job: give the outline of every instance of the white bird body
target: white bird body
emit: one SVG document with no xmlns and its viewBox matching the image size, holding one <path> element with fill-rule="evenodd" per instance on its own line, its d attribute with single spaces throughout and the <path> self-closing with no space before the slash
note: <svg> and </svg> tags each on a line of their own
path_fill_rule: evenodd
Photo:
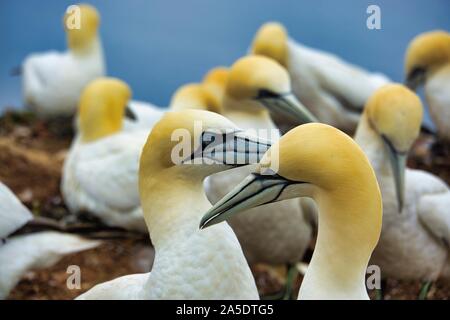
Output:
<svg viewBox="0 0 450 320">
<path fill-rule="evenodd" d="M 0 183 L 0 235 L 2 239 L 0 246 L 0 299 L 6 298 L 11 290 L 19 281 L 22 275 L 29 270 L 33 269 L 50 267 L 57 262 L 65 255 L 97 247 L 100 242 L 83 239 L 77 236 L 65 234 L 57 232 L 40 232 L 22 235 L 8 237 L 13 233 L 19 229 L 27 222 L 32 220 L 32 215 L 29 211 L 15 196 L 7 187 Z"/>
<path fill-rule="evenodd" d="M 6 298 L 9 293 L 15 286 L 26 272 L 33 269 L 43 269 L 51 267 L 59 261 L 63 256 L 90 249 L 97 247 L 101 243 L 98 241 L 87 240 L 77 236 L 73 235 L 50 231 L 40 232 L 15 236 L 8 238 L 4 244 L 0 245 L 0 299 Z"/>
<path fill-rule="evenodd" d="M 4 184 L 0 183 L 0 239 L 4 239 L 14 232 L 19 229 L 29 221 L 33 219 L 33 217 L 31 213 L 19 200 Z"/>
<path fill-rule="evenodd" d="M 75 138 L 64 164 L 61 188 L 66 203 L 71 212 L 79 212 L 86 211 L 93 214 L 102 220 L 107 225 L 120 227 L 131 230 L 146 231 L 138 194 L 138 168 L 140 153 L 148 135 L 149 130 L 121 131 L 117 133 L 89 143 L 83 143 L 79 137 Z"/>
<path fill-rule="evenodd" d="M 450 191 L 443 181 L 429 173 L 419 170 L 407 169 L 405 173 L 405 194 L 404 207 L 401 213 L 399 212 L 394 181 L 388 155 L 385 147 L 366 121 L 360 124 L 354 139 L 362 148 L 371 162 L 377 177 L 382 194 L 383 204 L 383 223 L 381 236 L 377 247 L 372 256 L 371 263 L 379 266 L 383 277 L 399 279 L 419 279 L 425 281 L 432 281 L 436 280 L 448 264 L 449 250 L 448 245 L 450 224 L 450 213 L 448 205 L 450 201 Z"/>
<path fill-rule="evenodd" d="M 136 120 L 125 119 L 124 124 L 124 130 L 136 130 L 147 129 L 149 132 L 153 126 L 162 116 L 166 110 L 149 103 L 141 101 L 131 100 L 128 105 L 130 109 L 136 117 Z"/>
<path fill-rule="evenodd" d="M 105 66 L 102 46 L 98 31 L 100 20 L 99 14 L 94 7 L 86 4 L 79 4 L 77 8 L 78 12 L 78 24 L 73 27 L 72 15 L 67 13 L 63 19 L 68 49 L 62 53 L 51 51 L 46 53 L 32 54 L 26 58 L 22 65 L 22 87 L 25 104 L 33 110 L 38 116 L 45 117 L 71 116 L 75 113 L 82 90 L 90 81 L 105 74 Z"/>
<path fill-rule="evenodd" d="M 322 122 L 350 131 L 355 129 L 366 101 L 376 89 L 391 81 L 381 73 L 371 73 L 357 66 L 351 64 L 332 54 L 302 45 L 290 39 L 288 45 L 288 63 L 287 68 L 291 77 L 293 90 L 295 94 L 304 105 Z"/>
<path fill-rule="evenodd" d="M 46 53 L 32 54 L 26 58 L 22 66 L 23 72 L 23 92 L 25 103 L 35 111 L 38 115 L 45 117 L 60 116 L 69 116 L 74 114 L 77 106 L 79 97 L 84 87 L 92 80 L 105 74 L 105 68 L 102 47 L 98 37 L 92 44 L 89 50 L 81 53 L 73 52 L 69 50 L 63 53 L 52 51 Z"/>
<path fill-rule="evenodd" d="M 438 131 L 438 135 L 447 141 L 450 141 L 450 63 L 434 73 L 425 83 L 425 93 L 427 102 L 429 106 L 429 111 L 434 123 L 436 126 Z"/>
<path fill-rule="evenodd" d="M 165 232 L 170 232 L 170 240 L 168 235 L 161 243 L 155 243 L 156 254 L 151 273 L 128 275 L 96 286 L 76 299 L 153 299 L 177 299 L 186 300 L 209 299 L 259 299 L 252 275 L 244 257 L 238 241 L 232 230 L 226 223 L 210 230 L 199 230 L 198 223 L 202 214 L 211 206 L 206 199 L 201 200 L 196 195 L 189 203 L 181 202 L 182 206 L 178 206 L 175 210 L 183 210 L 187 217 L 179 223 L 172 225 L 171 230 L 158 230 L 157 235 L 151 230 L 152 242 Z M 167 213 L 167 220 L 157 222 L 161 225 L 170 224 L 180 217 L 174 217 Z M 182 201 L 179 195 L 176 201 Z M 247 266 L 243 270 L 242 266 Z"/>
</svg>

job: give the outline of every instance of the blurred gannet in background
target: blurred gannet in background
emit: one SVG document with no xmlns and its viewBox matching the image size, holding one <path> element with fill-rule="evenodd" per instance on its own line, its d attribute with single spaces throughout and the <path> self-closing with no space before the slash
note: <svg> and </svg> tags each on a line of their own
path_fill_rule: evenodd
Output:
<svg viewBox="0 0 450 320">
<path fill-rule="evenodd" d="M 225 89 L 229 74 L 229 69 L 225 67 L 217 67 L 210 70 L 204 77 L 202 83 L 204 88 L 209 92 L 213 99 L 215 105 L 220 106 L 222 105 L 223 98 Z M 218 113 L 223 112 L 221 109 Z"/>
<path fill-rule="evenodd" d="M 182 86 L 176 90 L 171 99 L 168 110 L 173 111 L 179 111 L 189 109 L 195 109 L 212 111 L 217 113 L 221 113 L 221 101 L 219 100 L 220 90 L 219 84 L 215 83 L 200 84 L 196 83 L 189 83 Z M 132 129 L 146 129 L 150 130 L 157 121 L 159 121 L 167 109 L 157 107 L 148 103 L 137 101 L 130 101 L 128 107 L 133 115 L 133 119 L 126 119 L 124 127 L 127 130 Z"/>
<path fill-rule="evenodd" d="M 46 117 L 59 116 L 69 116 L 75 113 L 79 97 L 82 90 L 90 81 L 105 74 L 105 70 L 102 46 L 98 33 L 98 28 L 100 21 L 99 15 L 96 9 L 90 5 L 82 4 L 80 8 L 80 29 L 69 29 L 70 24 L 69 19 L 72 15 L 66 14 L 64 18 L 64 27 L 66 31 L 68 50 L 62 53 L 54 51 L 37 54 L 32 54 L 26 58 L 22 65 L 23 81 L 23 94 L 26 105 L 30 107 L 40 116 Z"/>
<path fill-rule="evenodd" d="M 436 280 L 447 265 L 449 271 L 450 215 L 450 192 L 445 183 L 436 176 L 420 170 L 406 169 L 407 155 L 413 143 L 419 134 L 423 111 L 419 97 L 402 85 L 392 84 L 378 89 L 368 101 L 355 136 L 356 141 L 366 153 L 376 173 L 383 197 L 383 229 L 379 243 L 370 262 L 379 266 L 385 278 L 413 280 L 419 279 L 427 282 Z M 420 294 L 423 299 L 426 294 L 426 289 Z"/>
<path fill-rule="evenodd" d="M 354 131 L 365 103 L 375 89 L 389 82 L 388 78 L 378 73 L 371 73 L 357 66 L 351 64 L 332 54 L 304 46 L 289 38 L 286 30 L 280 23 L 266 23 L 258 31 L 253 41 L 251 50 L 253 54 L 265 55 L 277 61 L 287 69 L 291 77 L 293 90 L 296 96 L 320 121 L 342 129 L 346 131 Z M 282 123 L 286 122 L 281 116 L 275 113 L 273 118 Z"/>
<path fill-rule="evenodd" d="M 124 119 L 124 124 L 123 128 L 127 131 L 134 130 L 141 130 L 145 129 L 150 130 L 155 123 L 161 118 L 165 110 L 154 105 L 150 103 L 141 101 L 131 100 L 127 106 L 126 112 L 128 112 L 128 117 Z"/>
<path fill-rule="evenodd" d="M 155 250 L 155 259 L 151 273 L 129 275 L 98 285 L 82 295 L 77 299 L 258 299 L 257 288 L 238 241 L 231 228 L 225 223 L 205 231 L 197 230 L 202 214 L 211 206 L 204 193 L 202 181 L 210 174 L 231 168 L 236 162 L 228 160 L 248 154 L 259 160 L 262 154 L 268 149 L 269 145 L 237 129 L 235 125 L 225 118 L 215 113 L 197 110 L 188 110 L 179 112 L 168 112 L 154 127 L 144 147 L 140 161 L 139 178 L 139 188 L 144 215 Z M 190 151 L 184 150 L 182 159 L 173 159 L 173 152 L 181 141 Z M 180 130 L 186 134 L 181 140 L 173 140 L 173 132 Z M 229 139 L 235 143 L 224 143 L 221 139 L 225 134 Z M 196 130 L 196 122 L 201 122 L 201 130 Z"/>
<path fill-rule="evenodd" d="M 150 129 L 126 131 L 122 130 L 124 117 L 132 114 L 126 107 L 131 95 L 129 87 L 122 81 L 112 78 L 100 78 L 90 83 L 84 90 L 80 98 L 78 114 L 78 132 L 72 144 L 64 164 L 61 187 L 62 193 L 66 203 L 71 212 L 76 213 L 86 211 L 93 214 L 102 220 L 107 225 L 120 227 L 131 230 L 146 231 L 138 194 L 138 166 L 140 153 Z"/>
<path fill-rule="evenodd" d="M 190 83 L 182 86 L 176 90 L 171 99 L 169 107 L 169 111 L 180 111 L 188 109 L 196 109 L 215 112 L 220 114 L 222 110 L 220 102 L 216 100 L 214 96 L 210 90 L 206 89 L 204 85 L 196 83 Z"/>
<path fill-rule="evenodd" d="M 62 191 L 67 205 L 71 212 L 79 212 L 86 211 L 95 215 L 108 225 L 139 231 L 147 231 L 140 206 L 137 181 L 138 177 L 138 161 L 142 147 L 152 127 L 164 115 L 164 110 L 160 109 L 153 113 L 154 117 L 142 117 L 138 110 L 132 108 L 133 101 L 129 102 L 131 91 L 127 84 L 116 78 L 98 78 L 90 83 L 81 94 L 78 118 L 79 132 L 72 145 L 65 163 L 62 178 Z M 193 108 L 206 110 L 216 108 L 208 92 L 199 85 L 184 85 L 175 93 L 169 109 L 174 110 Z M 152 108 L 147 108 L 150 113 Z"/>
<path fill-rule="evenodd" d="M 237 61 L 230 69 L 222 104 L 223 114 L 243 129 L 258 130 L 262 129 L 266 131 L 257 133 L 265 138 L 279 139 L 278 131 L 270 132 L 277 129 L 271 120 L 270 112 L 278 112 L 294 119 L 299 123 L 313 121 L 314 117 L 301 105 L 292 93 L 288 74 L 284 68 L 273 60 L 262 56 L 247 56 Z M 295 264 L 302 258 L 310 242 L 312 231 L 312 226 L 301 210 L 297 198 L 283 203 L 272 204 L 251 210 L 245 214 L 234 217 L 229 221 L 239 240 L 250 264 L 257 263 L 282 264 Z M 206 186 L 208 198 L 212 203 L 216 202 L 251 172 L 251 167 L 244 167 L 207 177 Z"/>
<path fill-rule="evenodd" d="M 433 31 L 418 35 L 410 44 L 406 52 L 405 63 L 405 67 L 406 77 L 405 82 L 412 90 L 416 90 L 418 86 L 424 84 L 426 98 L 428 105 L 430 114 L 437 129 L 439 138 L 444 140 L 450 143 L 450 33 L 443 31 Z"/>
<path fill-rule="evenodd" d="M 370 256 L 376 245 L 380 235 L 382 220 L 382 208 L 381 195 L 374 172 L 366 156 L 352 139 L 337 129 L 327 125 L 314 123 L 302 125 L 290 131 L 274 144 L 262 159 L 258 168 L 208 211 L 202 219 L 200 227 L 204 228 L 228 219 L 237 212 L 269 203 L 299 197 L 310 197 L 317 203 L 319 214 L 319 229 L 315 249 L 301 286 L 298 299 L 368 299 L 365 283 L 365 275 Z M 278 171 L 271 168 L 278 162 Z"/>
<path fill-rule="evenodd" d="M 65 255 L 89 249 L 96 247 L 100 243 L 97 241 L 85 240 L 77 236 L 51 231 L 45 231 L 20 235 L 13 235 L 16 232 L 33 219 L 32 214 L 15 196 L 4 184 L 0 183 L 0 295 L 0 299 L 5 299 L 18 282 L 23 274 L 32 269 L 47 268 L 56 263 Z"/>
</svg>

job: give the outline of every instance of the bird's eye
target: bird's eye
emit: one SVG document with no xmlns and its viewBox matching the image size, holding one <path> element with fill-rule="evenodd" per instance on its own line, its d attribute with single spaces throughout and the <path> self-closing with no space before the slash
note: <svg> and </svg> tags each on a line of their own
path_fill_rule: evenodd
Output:
<svg viewBox="0 0 450 320">
<path fill-rule="evenodd" d="M 426 71 L 425 67 L 417 66 L 412 69 L 413 70 L 409 73 L 408 78 L 409 80 L 413 80 L 421 77 L 425 75 Z"/>
<path fill-rule="evenodd" d="M 274 92 L 266 89 L 260 89 L 256 98 L 257 99 L 277 98 L 281 97 L 280 96 L 280 94 Z"/>
</svg>

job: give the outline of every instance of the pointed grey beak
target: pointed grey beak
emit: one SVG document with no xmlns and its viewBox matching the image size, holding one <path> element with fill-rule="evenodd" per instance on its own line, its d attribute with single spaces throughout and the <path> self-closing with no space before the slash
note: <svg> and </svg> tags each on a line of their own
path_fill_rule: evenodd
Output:
<svg viewBox="0 0 450 320">
<path fill-rule="evenodd" d="M 136 115 L 130 107 L 128 104 L 125 109 L 125 117 L 128 119 L 135 121 L 137 120 L 137 116 Z"/>
<path fill-rule="evenodd" d="M 282 94 L 282 95 L 269 92 L 262 90 L 256 99 L 262 103 L 269 111 L 275 114 L 281 114 L 292 119 L 300 124 L 308 123 L 313 122 L 318 122 L 317 118 L 304 106 L 301 103 L 292 93 Z"/>
<path fill-rule="evenodd" d="M 235 167 L 257 163 L 261 160 L 263 156 L 271 146 L 271 141 L 266 140 L 250 134 L 241 130 L 235 130 L 224 133 L 213 130 L 207 130 L 202 133 L 199 147 L 193 152 L 189 158 L 183 161 L 184 164 L 202 164 L 206 163 L 227 165 Z"/>
<path fill-rule="evenodd" d="M 226 220 L 235 214 L 248 209 L 256 207 L 261 205 L 283 200 L 280 198 L 285 188 L 292 184 L 301 183 L 288 180 L 278 175 L 264 175 L 253 173 L 245 179 L 211 208 L 207 211 L 201 220 L 199 227 L 201 229 L 208 227 Z"/>
<path fill-rule="evenodd" d="M 384 136 L 382 136 L 384 142 L 388 150 L 389 157 L 394 178 L 398 208 L 399 213 L 401 213 L 403 208 L 404 203 L 405 183 L 405 175 L 407 156 L 407 152 L 401 152 L 397 151 L 390 141 Z"/>
</svg>

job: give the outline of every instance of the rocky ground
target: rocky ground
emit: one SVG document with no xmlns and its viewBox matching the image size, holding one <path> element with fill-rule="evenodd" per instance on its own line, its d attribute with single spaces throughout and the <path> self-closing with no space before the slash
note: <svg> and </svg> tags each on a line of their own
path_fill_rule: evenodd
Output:
<svg viewBox="0 0 450 320">
<path fill-rule="evenodd" d="M 34 118 L 31 114 L 6 112 L 0 119 L 0 180 L 11 188 L 26 205 L 38 216 L 46 217 L 69 224 L 75 223 L 64 205 L 59 191 L 60 173 L 66 152 L 69 147 L 72 136 L 70 120 L 62 119 L 49 124 Z M 102 228 L 98 222 L 88 217 L 80 223 L 88 224 L 91 228 L 87 236 L 102 238 L 103 244 L 97 248 L 65 257 L 57 265 L 45 270 L 34 270 L 27 273 L 10 295 L 8 299 L 71 299 L 97 284 L 126 274 L 147 272 L 152 266 L 154 251 L 147 236 L 118 232 L 92 232 L 92 225 Z M 450 150 L 442 145 L 433 145 L 434 139 L 431 135 L 423 134 L 417 142 L 409 160 L 409 166 L 433 172 L 450 183 Z M 260 294 L 264 296 L 271 296 L 282 289 L 286 274 L 285 270 L 264 265 L 254 265 L 252 268 Z M 420 290 L 421 284 L 417 282 L 404 282 L 389 280 L 385 292 L 385 299 L 416 299 Z M 81 272 L 81 289 L 67 289 L 66 282 L 68 277 L 67 268 L 70 264 L 80 266 Z M 428 299 L 450 299 L 450 285 L 439 282 L 433 286 L 428 295 Z M 296 292 L 301 282 L 301 275 L 296 282 Z M 370 292 L 371 296 L 375 298 L 375 292 Z"/>
</svg>

